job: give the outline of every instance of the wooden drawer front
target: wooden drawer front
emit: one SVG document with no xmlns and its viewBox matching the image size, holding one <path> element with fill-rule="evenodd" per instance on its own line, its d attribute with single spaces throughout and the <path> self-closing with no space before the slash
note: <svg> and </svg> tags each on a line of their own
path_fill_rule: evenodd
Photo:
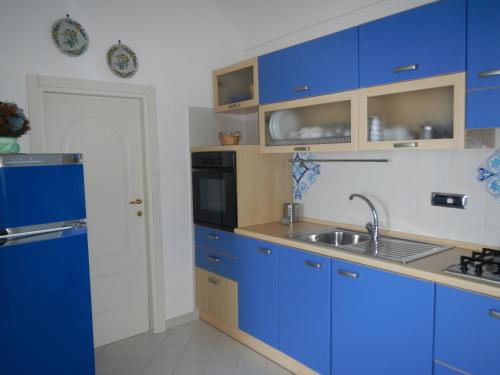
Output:
<svg viewBox="0 0 500 375">
<path fill-rule="evenodd" d="M 220 321 L 234 327 L 238 327 L 238 305 L 237 301 L 238 291 L 238 283 L 207 271 L 200 268 L 196 268 L 196 290 L 197 304 L 198 308 L 210 314 Z"/>
<path fill-rule="evenodd" d="M 358 32 L 357 28 L 352 28 L 274 52 L 259 57 L 259 72 L 260 104 L 266 104 L 302 98 L 355 89 L 358 87 L 358 57 L 357 42 Z"/>
<path fill-rule="evenodd" d="M 465 71 L 465 47 L 466 31 L 465 0 L 443 0 L 365 24 L 359 27 L 359 60 L 360 88 L 388 83 L 456 72 Z"/>
<path fill-rule="evenodd" d="M 498 374 L 500 367 L 500 352 L 498 348 L 498 339 L 500 335 L 500 299 L 493 298 L 449 287 L 438 285 L 436 289 L 435 343 L 435 360 L 444 362 L 455 368 L 468 373 L 486 375 Z"/>
<path fill-rule="evenodd" d="M 500 86 L 500 74 L 495 74 L 500 72 L 500 2 L 489 0 L 472 0 L 468 2 L 468 10 L 467 15 L 468 19 L 467 68 L 467 83 L 468 89 L 473 89 L 496 86 Z"/>
<path fill-rule="evenodd" d="M 208 271 L 213 272 L 220 275 L 233 280 L 237 280 L 237 258 L 226 255 L 222 253 L 204 248 L 196 247 L 196 266 L 204 269 Z"/>
<path fill-rule="evenodd" d="M 222 253 L 230 254 L 236 256 L 236 250 L 233 242 L 234 238 L 234 234 L 226 231 L 211 228 L 197 225 L 195 225 L 195 244 L 197 247 L 201 247 L 218 251 Z"/>
<path fill-rule="evenodd" d="M 493 128 L 500 128 L 500 88 L 495 89 L 486 89 L 469 92 L 467 93 L 466 114 L 466 128 L 470 129 Z"/>
</svg>

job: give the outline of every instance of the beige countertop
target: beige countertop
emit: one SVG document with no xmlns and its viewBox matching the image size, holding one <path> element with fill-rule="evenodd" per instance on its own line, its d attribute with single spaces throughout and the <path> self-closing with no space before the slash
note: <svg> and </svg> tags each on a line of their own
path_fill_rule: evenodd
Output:
<svg viewBox="0 0 500 375">
<path fill-rule="evenodd" d="M 318 254 L 378 268 L 389 271 L 443 284 L 495 297 L 500 299 L 500 287 L 490 282 L 470 279 L 445 273 L 441 271 L 449 265 L 459 263 L 459 255 L 470 255 L 471 250 L 455 247 L 443 252 L 405 264 L 339 249 L 334 248 L 323 245 L 316 245 L 288 238 L 289 233 L 305 233 L 333 226 L 310 222 L 302 221 L 297 223 L 286 225 L 276 222 L 235 229 L 234 233 L 308 251 Z M 354 229 L 351 225 L 338 225 L 334 226 L 349 229 Z M 404 236 L 407 238 L 412 236 Z"/>
</svg>

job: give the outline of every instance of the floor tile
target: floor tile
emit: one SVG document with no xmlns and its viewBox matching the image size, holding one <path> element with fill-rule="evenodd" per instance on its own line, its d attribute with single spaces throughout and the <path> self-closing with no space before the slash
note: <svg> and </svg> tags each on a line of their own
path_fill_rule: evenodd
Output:
<svg viewBox="0 0 500 375">
<path fill-rule="evenodd" d="M 114 375 L 140 375 L 144 371 L 148 364 L 150 360 L 146 359 L 132 358 L 125 358 L 120 362 L 116 368 L 112 373 Z"/>
<path fill-rule="evenodd" d="M 186 360 L 182 359 L 177 365 L 174 372 L 174 375 L 203 375 L 208 365 L 208 360 Z"/>
<path fill-rule="evenodd" d="M 205 371 L 204 375 L 233 375 L 236 369 L 237 361 L 235 360 L 209 360 L 207 367 Z"/>
<path fill-rule="evenodd" d="M 153 359 L 148 365 L 142 375 L 171 375 L 174 371 L 177 365 L 177 361 L 166 360 L 162 359 Z"/>
</svg>

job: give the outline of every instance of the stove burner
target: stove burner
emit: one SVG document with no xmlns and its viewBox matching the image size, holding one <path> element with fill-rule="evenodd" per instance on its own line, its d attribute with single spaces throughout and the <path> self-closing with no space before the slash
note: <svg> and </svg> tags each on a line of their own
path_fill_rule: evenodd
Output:
<svg viewBox="0 0 500 375">
<path fill-rule="evenodd" d="M 474 252 L 469 256 L 461 256 L 460 261 L 460 270 L 465 274 L 469 273 L 469 268 L 472 268 L 473 272 L 479 277 L 481 277 L 485 270 L 495 274 L 500 274 L 500 251 L 491 249 L 484 248 L 481 252 Z"/>
</svg>

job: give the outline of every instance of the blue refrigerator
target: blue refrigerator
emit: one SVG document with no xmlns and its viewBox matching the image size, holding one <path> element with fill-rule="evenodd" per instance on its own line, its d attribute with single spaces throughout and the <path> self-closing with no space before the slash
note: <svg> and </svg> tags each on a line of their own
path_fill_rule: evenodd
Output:
<svg viewBox="0 0 500 375">
<path fill-rule="evenodd" d="M 94 375 L 94 364 L 89 267 L 86 224 L 83 165 L 79 154 L 15 154 L 0 156 L 0 375 L 31 375 L 35 374 L 60 375 Z"/>
</svg>

